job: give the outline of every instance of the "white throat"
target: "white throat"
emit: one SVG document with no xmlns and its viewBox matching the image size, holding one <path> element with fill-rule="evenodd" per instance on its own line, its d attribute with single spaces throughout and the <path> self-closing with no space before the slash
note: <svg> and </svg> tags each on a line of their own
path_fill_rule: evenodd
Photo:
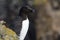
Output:
<svg viewBox="0 0 60 40">
<path fill-rule="evenodd" d="M 29 26 L 29 22 L 28 18 L 22 22 L 22 28 L 20 34 L 20 40 L 24 40 L 25 37 L 27 33 Z"/>
</svg>

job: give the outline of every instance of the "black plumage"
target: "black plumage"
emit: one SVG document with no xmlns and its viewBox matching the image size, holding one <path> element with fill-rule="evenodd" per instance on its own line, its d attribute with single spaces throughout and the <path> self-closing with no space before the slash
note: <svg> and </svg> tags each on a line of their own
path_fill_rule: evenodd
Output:
<svg viewBox="0 0 60 40">
<path fill-rule="evenodd" d="M 36 17 L 36 14 L 34 10 L 32 7 L 30 7 L 29 5 L 24 6 L 20 9 L 20 13 L 19 16 L 23 17 L 24 19 L 26 19 L 26 15 L 28 18 L 29 19 L 29 28 L 27 34 L 24 40 L 36 40 L 36 34 L 35 34 L 35 26 L 34 26 L 34 21 Z M 25 15 L 24 15 L 25 14 Z M 25 18 L 24 17 L 25 17 Z"/>
</svg>

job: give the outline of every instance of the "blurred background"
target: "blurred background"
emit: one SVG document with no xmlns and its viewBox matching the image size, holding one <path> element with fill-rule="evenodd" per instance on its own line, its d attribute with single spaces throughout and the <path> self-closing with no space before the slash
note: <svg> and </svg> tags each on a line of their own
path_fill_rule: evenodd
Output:
<svg viewBox="0 0 60 40">
<path fill-rule="evenodd" d="M 31 24 L 29 24 L 30 26 L 29 26 L 30 29 L 28 30 L 28 35 L 30 32 L 33 32 L 31 33 L 33 35 L 32 37 L 31 36 L 29 37 L 30 38 L 30 40 L 60 40 L 60 0 L 0 0 L 0 21 L 1 19 L 3 20 L 6 21 L 6 26 L 16 32 L 16 33 L 19 36 L 22 27 L 22 21 L 24 21 L 26 19 L 26 17 L 28 17 L 29 21 Z M 24 10 L 21 11 L 21 8 L 23 8 Z M 36 36 L 34 36 L 33 34 L 35 34 Z M 20 15 L 20 14 L 22 14 Z M 32 29 L 34 29 L 32 30 Z M 35 30 L 33 31 L 33 30 Z M 35 31 L 35 33 L 34 32 Z M 34 25 L 34 26 L 33 25 Z M 30 27 L 31 27 L 31 28 Z M 31 38 L 30 37 L 31 37 Z M 36 38 L 36 39 L 35 39 Z"/>
</svg>

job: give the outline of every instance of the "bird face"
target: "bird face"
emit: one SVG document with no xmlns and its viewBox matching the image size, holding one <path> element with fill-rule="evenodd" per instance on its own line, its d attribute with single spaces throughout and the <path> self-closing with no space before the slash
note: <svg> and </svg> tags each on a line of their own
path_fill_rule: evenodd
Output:
<svg viewBox="0 0 60 40">
<path fill-rule="evenodd" d="M 22 7 L 20 10 L 19 15 L 20 16 L 24 18 L 26 18 L 26 15 L 29 19 L 34 17 L 31 17 L 35 15 L 34 12 L 33 8 L 29 6 L 24 6 L 26 7 Z"/>
</svg>

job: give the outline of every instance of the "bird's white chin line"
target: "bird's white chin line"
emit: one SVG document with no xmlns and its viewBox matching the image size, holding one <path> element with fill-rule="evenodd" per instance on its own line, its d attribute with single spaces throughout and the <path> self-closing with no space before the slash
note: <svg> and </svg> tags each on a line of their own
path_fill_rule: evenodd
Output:
<svg viewBox="0 0 60 40">
<path fill-rule="evenodd" d="M 20 40 L 24 40 L 25 37 L 27 33 L 29 26 L 29 22 L 28 18 L 22 22 L 22 28 L 20 34 L 20 38 L 19 36 Z"/>
</svg>

